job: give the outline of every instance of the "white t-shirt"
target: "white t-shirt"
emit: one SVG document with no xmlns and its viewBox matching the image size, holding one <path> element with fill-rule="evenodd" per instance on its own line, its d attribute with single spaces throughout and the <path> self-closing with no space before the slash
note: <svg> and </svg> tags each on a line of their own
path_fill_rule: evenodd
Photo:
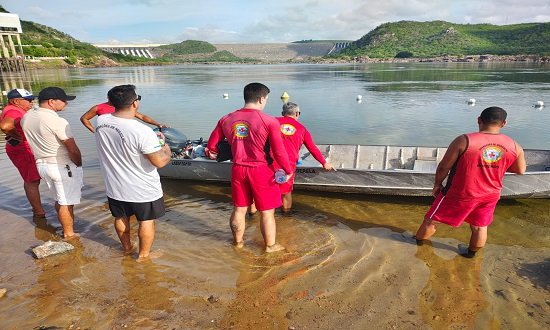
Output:
<svg viewBox="0 0 550 330">
<path fill-rule="evenodd" d="M 95 135 L 101 168 L 104 178 L 107 196 L 120 201 L 133 202 L 149 202 L 154 201 L 162 197 L 163 193 L 157 168 L 147 159 L 145 155 L 161 150 L 161 146 L 158 138 L 153 130 L 147 126 L 135 120 L 116 117 L 110 114 L 98 116 Z"/>
<path fill-rule="evenodd" d="M 68 164 L 72 163 L 69 156 L 69 152 L 63 142 L 73 137 L 68 121 L 60 117 L 56 111 L 44 108 L 39 108 L 28 111 L 21 121 L 21 125 L 36 160 L 51 163 L 64 164 Z"/>
</svg>

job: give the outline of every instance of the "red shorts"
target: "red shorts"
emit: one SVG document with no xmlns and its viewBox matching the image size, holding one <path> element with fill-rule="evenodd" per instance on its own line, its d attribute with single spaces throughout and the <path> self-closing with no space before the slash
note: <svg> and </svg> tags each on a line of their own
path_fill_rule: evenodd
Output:
<svg viewBox="0 0 550 330">
<path fill-rule="evenodd" d="M 254 202 L 258 210 L 263 211 L 277 208 L 282 205 L 281 194 L 278 185 L 274 179 L 274 172 L 269 166 L 247 167 L 249 166 L 232 165 L 231 187 L 233 203 L 235 207 L 246 207 L 250 205 Z"/>
<path fill-rule="evenodd" d="M 429 211 L 425 214 L 425 219 L 429 219 L 456 227 L 460 226 L 464 221 L 474 226 L 485 227 L 491 224 L 493 220 L 493 215 L 498 199 L 489 201 L 477 200 L 462 200 L 450 198 L 447 198 L 440 193 L 436 198 Z"/>
<path fill-rule="evenodd" d="M 35 159 L 30 148 L 23 146 L 14 147 L 7 145 L 6 150 L 7 155 L 18 170 L 21 176 L 25 182 L 30 182 L 37 181 L 41 179 L 36 166 Z"/>
</svg>

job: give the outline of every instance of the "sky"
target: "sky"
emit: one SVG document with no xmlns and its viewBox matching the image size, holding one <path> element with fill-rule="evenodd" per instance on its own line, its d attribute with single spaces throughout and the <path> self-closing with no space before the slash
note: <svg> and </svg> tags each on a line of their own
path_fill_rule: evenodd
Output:
<svg viewBox="0 0 550 330">
<path fill-rule="evenodd" d="M 357 40 L 382 23 L 405 20 L 418 21 L 442 20 L 462 24 L 489 23 L 498 25 L 535 22 L 550 22 L 550 0 L 335 0 L 153 0 L 5 0 L 0 2 L 7 11 L 20 15 L 20 19 L 47 25 L 70 35 L 78 40 L 94 44 L 143 44 L 174 43 L 186 40 L 200 40 L 212 43 L 282 43 L 310 39 L 321 40 Z"/>
</svg>

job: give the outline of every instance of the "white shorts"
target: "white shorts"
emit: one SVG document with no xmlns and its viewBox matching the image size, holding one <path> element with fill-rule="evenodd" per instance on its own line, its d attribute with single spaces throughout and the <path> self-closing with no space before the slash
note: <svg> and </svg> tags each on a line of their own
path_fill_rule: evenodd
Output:
<svg viewBox="0 0 550 330">
<path fill-rule="evenodd" d="M 82 167 L 78 167 L 71 162 L 69 165 L 61 164 L 39 163 L 38 161 L 37 168 L 41 177 L 46 183 L 50 191 L 54 193 L 55 199 L 59 205 L 74 205 L 80 203 L 81 195 L 81 189 L 83 185 L 83 174 Z"/>
</svg>

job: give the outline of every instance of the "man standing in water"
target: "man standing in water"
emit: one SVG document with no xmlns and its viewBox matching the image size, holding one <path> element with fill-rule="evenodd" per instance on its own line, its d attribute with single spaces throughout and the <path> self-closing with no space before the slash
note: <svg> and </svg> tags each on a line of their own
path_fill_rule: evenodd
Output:
<svg viewBox="0 0 550 330">
<path fill-rule="evenodd" d="M 232 197 L 234 207 L 230 220 L 230 226 L 233 234 L 234 244 L 238 247 L 242 247 L 244 243 L 245 218 L 248 207 L 254 200 L 261 215 L 260 225 L 265 245 L 265 252 L 276 252 L 285 248 L 276 242 L 276 226 L 274 214 L 274 209 L 281 206 L 281 198 L 279 189 L 274 179 L 274 172 L 268 165 L 265 144 L 269 143 L 275 159 L 287 175 L 287 179 L 293 175 L 292 168 L 289 163 L 280 133 L 278 121 L 262 112 L 265 107 L 270 89 L 261 83 L 250 83 L 244 87 L 244 107 L 221 118 L 209 138 L 206 153 L 214 160 L 219 150 L 217 144 L 225 139 L 230 143 L 233 162 L 231 180 Z"/>
<path fill-rule="evenodd" d="M 149 257 L 155 234 L 154 221 L 165 214 L 162 186 L 157 169 L 163 167 L 170 161 L 171 153 L 169 146 L 159 139 L 152 129 L 134 119 L 140 106 L 141 96 L 136 94 L 134 85 L 122 85 L 113 87 L 108 93 L 109 102 L 116 108 L 114 113 L 100 116 L 97 121 L 95 135 L 101 168 L 105 183 L 109 207 L 114 219 L 115 229 L 123 247 L 125 253 L 130 253 L 132 249 L 130 234 L 130 217 L 134 214 L 139 223 L 138 235 L 139 239 L 139 247 L 138 262 Z"/>
<path fill-rule="evenodd" d="M 304 144 L 313 156 L 323 167 L 326 171 L 334 170 L 332 164 L 328 163 L 314 142 L 310 133 L 305 126 L 297 121 L 301 113 L 299 106 L 292 102 L 288 102 L 283 105 L 282 116 L 276 118 L 279 122 L 284 144 L 294 173 L 299 157 L 299 150 Z M 286 182 L 279 185 L 282 196 L 282 211 L 286 212 L 290 211 L 292 204 L 292 193 L 294 180 L 294 176 Z M 274 162 L 273 166 L 276 170 L 279 166 Z"/>
<path fill-rule="evenodd" d="M 297 121 L 301 113 L 299 106 L 296 103 L 288 102 L 283 105 L 282 112 L 282 117 L 276 117 L 279 122 L 284 145 L 286 149 L 290 164 L 293 169 L 292 173 L 295 172 L 297 163 L 299 159 L 299 153 L 300 149 L 304 144 L 313 156 L 323 167 L 326 171 L 334 170 L 332 164 L 328 163 L 314 142 L 310 133 L 305 126 Z M 292 176 L 289 180 L 279 185 L 281 196 L 282 194 L 282 209 L 283 213 L 290 212 L 292 205 L 292 193 L 295 176 Z M 250 208 L 250 213 L 253 214 L 256 212 L 255 204 L 253 203 Z M 271 167 L 276 170 L 281 167 L 275 161 Z"/>
<path fill-rule="evenodd" d="M 0 128 L 6 135 L 6 153 L 14 165 L 18 170 L 24 182 L 24 190 L 27 198 L 32 208 L 33 216 L 37 218 L 45 218 L 45 212 L 42 206 L 40 194 L 39 190 L 40 178 L 36 165 L 35 159 L 30 146 L 23 132 L 20 121 L 23 117 L 32 107 L 32 103 L 35 97 L 28 91 L 24 89 L 13 89 L 7 93 L 8 104 L 3 110 L 0 117 Z"/>
<path fill-rule="evenodd" d="M 21 125 L 35 157 L 38 171 L 42 179 L 44 179 L 49 188 L 55 195 L 55 206 L 59 221 L 63 228 L 63 238 L 68 239 L 80 236 L 74 230 L 74 205 L 80 203 L 83 181 L 82 160 L 81 153 L 75 141 L 68 121 L 60 117 L 58 113 L 66 108 L 68 101 L 75 100 L 75 96 L 67 95 L 64 90 L 58 87 L 48 87 L 40 91 L 38 96 L 40 108 L 29 111 L 21 120 Z"/>
<path fill-rule="evenodd" d="M 433 193 L 435 200 L 418 230 L 415 237 L 419 246 L 425 240 L 430 238 L 436 231 L 436 223 L 440 222 L 456 227 L 460 226 L 464 220 L 470 224 L 471 234 L 468 251 L 461 255 L 467 258 L 473 258 L 478 250 L 485 246 L 487 238 L 487 228 L 493 220 L 493 214 L 501 193 L 503 177 L 506 171 L 521 174 L 526 171 L 526 164 L 522 147 L 510 137 L 499 132 L 506 124 L 507 112 L 500 107 L 490 107 L 483 110 L 478 119 L 479 132 L 465 134 L 458 137 L 450 144 L 436 171 Z M 441 185 L 446 177 L 446 186 Z"/>
</svg>

